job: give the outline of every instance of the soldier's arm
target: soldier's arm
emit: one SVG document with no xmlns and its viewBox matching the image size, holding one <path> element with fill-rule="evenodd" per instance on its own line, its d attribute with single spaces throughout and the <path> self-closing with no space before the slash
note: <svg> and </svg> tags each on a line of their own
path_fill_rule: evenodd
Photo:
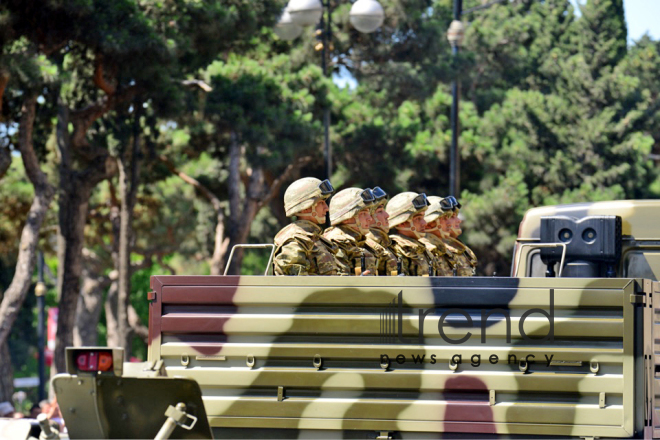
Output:
<svg viewBox="0 0 660 440">
<path fill-rule="evenodd" d="M 299 243 L 294 240 L 291 240 L 283 246 L 278 254 L 274 257 L 275 275 L 309 275 L 310 263 L 306 251 Z"/>
</svg>

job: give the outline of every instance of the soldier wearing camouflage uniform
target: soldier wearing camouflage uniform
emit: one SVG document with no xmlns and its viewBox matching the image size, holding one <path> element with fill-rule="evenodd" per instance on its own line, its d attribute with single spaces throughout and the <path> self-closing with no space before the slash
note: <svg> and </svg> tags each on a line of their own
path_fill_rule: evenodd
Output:
<svg viewBox="0 0 660 440">
<path fill-rule="evenodd" d="M 427 223 L 425 229 L 425 236 L 420 240 L 433 257 L 432 263 L 435 276 L 453 276 L 456 263 L 453 253 L 448 250 L 442 239 L 438 221 L 440 217 L 448 217 L 452 215 L 452 210 L 444 211 L 441 204 L 442 197 L 428 196 L 429 206 L 426 212 L 424 219 Z"/>
<path fill-rule="evenodd" d="M 443 241 L 448 249 L 454 256 L 456 262 L 455 269 L 458 276 L 474 276 L 476 272 L 477 260 L 476 256 L 473 251 L 457 238 L 462 232 L 460 225 L 462 221 L 458 216 L 461 205 L 452 195 L 443 199 L 442 203 L 446 210 L 451 210 L 451 215 L 440 219 L 440 230 L 443 237 Z"/>
<path fill-rule="evenodd" d="M 387 194 L 379 186 L 372 189 L 375 199 L 372 209 L 372 216 L 374 219 L 374 224 L 367 235 L 365 244 L 368 250 L 372 252 L 376 258 L 376 263 L 378 275 L 393 276 L 398 275 L 398 260 L 392 248 L 392 242 L 388 235 L 389 229 L 389 215 L 385 209 L 388 199 Z"/>
<path fill-rule="evenodd" d="M 335 258 L 338 248 L 322 236 L 323 230 L 320 225 L 324 224 L 328 207 L 325 201 L 335 191 L 328 180 L 322 181 L 315 178 L 303 178 L 292 183 L 285 192 L 284 199 L 284 206 L 287 217 L 297 216 L 297 220 L 284 228 L 276 235 L 274 241 L 276 248 L 273 262 L 275 275 L 335 275 L 339 273 Z"/>
<path fill-rule="evenodd" d="M 330 220 L 332 226 L 325 231 L 324 237 L 340 249 L 336 255 L 340 275 L 377 275 L 375 256 L 365 247 L 365 236 L 373 222 L 370 212 L 370 205 L 375 201 L 373 193 L 370 189 L 364 190 L 357 188 L 348 188 L 341 191 L 334 196 L 330 204 Z"/>
<path fill-rule="evenodd" d="M 400 261 L 401 273 L 405 275 L 416 276 L 426 276 L 433 275 L 433 268 L 431 262 L 433 258 L 419 239 L 423 237 L 425 227 L 424 214 L 428 206 L 428 201 L 425 194 L 419 194 L 412 192 L 404 192 L 393 197 L 387 204 L 386 209 L 389 216 L 389 225 L 395 228 L 395 233 L 390 235 L 393 250 Z"/>
</svg>

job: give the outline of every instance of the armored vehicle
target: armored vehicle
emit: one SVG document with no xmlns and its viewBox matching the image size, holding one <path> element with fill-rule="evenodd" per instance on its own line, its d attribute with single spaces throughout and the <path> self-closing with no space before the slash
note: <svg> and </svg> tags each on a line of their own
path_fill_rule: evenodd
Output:
<svg viewBox="0 0 660 440">
<path fill-rule="evenodd" d="M 148 362 L 144 372 L 160 377 L 127 379 L 122 371 L 87 369 L 90 349 L 72 352 L 70 373 L 54 379 L 58 400 L 71 402 L 61 407 L 71 437 L 106 437 L 134 435 L 126 426 L 141 414 L 157 414 L 150 432 L 143 430 L 133 436 L 151 436 L 165 420 L 165 407 L 185 403 L 189 415 L 197 418 L 197 436 L 289 438 L 365 438 L 526 437 L 534 436 L 567 437 L 660 438 L 658 414 L 658 328 L 655 303 L 660 299 L 656 274 L 660 273 L 660 228 L 654 227 L 660 201 L 619 201 L 532 209 L 524 217 L 514 251 L 512 277 L 374 277 L 156 276 L 151 278 Z M 160 387 L 142 381 L 172 383 L 154 399 L 131 400 L 136 393 L 155 393 Z M 84 411 L 91 427 L 75 431 Z M 190 426 L 192 420 L 180 415 L 175 423 Z M 185 436 L 189 432 L 179 426 L 172 436 Z"/>
</svg>

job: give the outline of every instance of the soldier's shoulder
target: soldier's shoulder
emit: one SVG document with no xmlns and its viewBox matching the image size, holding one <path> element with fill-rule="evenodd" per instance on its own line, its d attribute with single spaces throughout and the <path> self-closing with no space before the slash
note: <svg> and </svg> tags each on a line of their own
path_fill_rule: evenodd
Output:
<svg viewBox="0 0 660 440">
<path fill-rule="evenodd" d="M 397 251 L 401 253 L 407 257 L 417 257 L 421 251 L 425 249 L 425 245 L 416 240 L 411 239 L 411 238 L 396 234 L 390 235 L 393 245 L 393 246 Z"/>
<path fill-rule="evenodd" d="M 419 239 L 419 242 L 423 244 L 429 252 L 437 252 L 439 247 L 435 245 L 432 241 L 425 237 Z"/>
<path fill-rule="evenodd" d="M 461 242 L 456 240 L 452 238 L 444 238 L 443 242 L 446 248 L 450 253 L 455 254 L 461 254 L 465 252 L 465 246 Z"/>
<path fill-rule="evenodd" d="M 447 248 L 445 244 L 441 239 L 436 236 L 432 234 L 427 234 L 426 237 L 420 240 L 424 243 L 429 243 L 434 248 L 434 252 L 441 254 L 451 253 Z M 427 244 L 427 250 L 429 247 Z"/>
<path fill-rule="evenodd" d="M 417 247 L 419 246 L 419 242 L 408 237 L 401 235 L 397 234 L 393 234 L 388 237 L 392 240 L 392 242 L 399 246 L 412 247 Z"/>
<path fill-rule="evenodd" d="M 336 226 L 334 226 L 327 229 L 323 235 L 327 239 L 333 242 L 344 243 L 348 244 L 349 243 L 355 243 L 356 239 L 341 228 Z"/>
<path fill-rule="evenodd" d="M 278 232 L 274 239 L 274 241 L 277 246 L 281 246 L 291 240 L 301 241 L 307 244 L 313 243 L 320 232 L 320 228 L 309 222 L 302 222 L 298 221 L 290 224 Z"/>
</svg>

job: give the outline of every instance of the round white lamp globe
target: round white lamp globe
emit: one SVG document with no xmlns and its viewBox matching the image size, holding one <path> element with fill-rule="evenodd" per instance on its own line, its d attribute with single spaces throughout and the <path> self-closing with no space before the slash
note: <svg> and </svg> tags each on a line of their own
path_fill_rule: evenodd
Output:
<svg viewBox="0 0 660 440">
<path fill-rule="evenodd" d="M 320 0 L 290 0 L 287 9 L 293 22 L 294 23 L 300 26 L 309 26 L 318 23 L 323 12 L 323 6 Z"/>
<path fill-rule="evenodd" d="M 289 13 L 287 9 L 285 8 L 279 20 L 274 29 L 275 34 L 282 40 L 289 41 L 294 39 L 301 35 L 303 28 L 293 22 Z"/>
<path fill-rule="evenodd" d="M 378 29 L 382 24 L 384 20 L 384 10 L 378 1 L 374 0 L 359 0 L 353 4 L 350 13 L 350 22 L 357 30 L 363 33 L 371 33 Z"/>
</svg>

